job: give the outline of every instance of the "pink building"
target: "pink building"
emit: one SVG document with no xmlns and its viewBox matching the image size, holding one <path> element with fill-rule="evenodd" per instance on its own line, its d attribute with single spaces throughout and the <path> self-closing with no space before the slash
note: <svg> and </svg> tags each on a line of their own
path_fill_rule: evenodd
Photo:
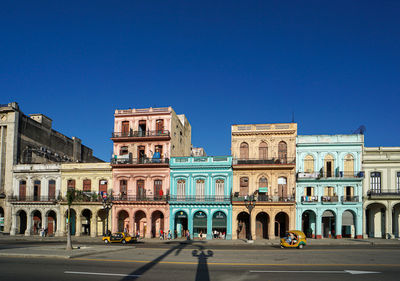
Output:
<svg viewBox="0 0 400 281">
<path fill-rule="evenodd" d="M 141 237 L 151 238 L 159 236 L 160 229 L 167 232 L 169 223 L 169 207 L 167 203 L 167 197 L 169 193 L 170 179 L 169 158 L 176 156 L 190 156 L 191 150 L 191 126 L 184 115 L 177 115 L 171 107 L 165 108 L 156 108 L 116 110 L 114 116 L 114 132 L 111 138 L 113 142 L 113 156 L 111 160 L 113 180 L 113 217 L 112 228 L 113 232 L 127 230 L 131 234 L 139 233 Z"/>
</svg>

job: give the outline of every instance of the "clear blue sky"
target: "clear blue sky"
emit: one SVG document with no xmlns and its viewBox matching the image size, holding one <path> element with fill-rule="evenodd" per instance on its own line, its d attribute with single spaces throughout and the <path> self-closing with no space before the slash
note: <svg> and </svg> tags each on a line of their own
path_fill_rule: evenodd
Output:
<svg viewBox="0 0 400 281">
<path fill-rule="evenodd" d="M 194 146 L 203 146 L 209 155 L 224 155 L 230 153 L 230 124 L 291 122 L 293 110 L 300 134 L 325 134 L 350 133 L 363 124 L 367 129 L 365 140 L 366 146 L 400 146 L 399 113 L 400 91 L 400 1 L 347 1 L 92 1 L 1 1 L 0 9 L 0 103 L 18 101 L 24 113 L 43 113 L 53 119 L 53 128 L 67 135 L 80 137 L 85 145 L 93 148 L 96 156 L 108 161 L 112 150 L 113 113 L 115 109 L 138 108 L 154 106 L 172 106 L 178 114 L 185 113 L 192 125 L 192 142 Z"/>
</svg>

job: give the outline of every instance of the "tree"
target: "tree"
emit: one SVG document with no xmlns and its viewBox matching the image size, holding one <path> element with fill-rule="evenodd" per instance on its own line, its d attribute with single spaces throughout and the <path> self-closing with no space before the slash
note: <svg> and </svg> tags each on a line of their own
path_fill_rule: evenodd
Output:
<svg viewBox="0 0 400 281">
<path fill-rule="evenodd" d="M 67 230 L 67 245 L 66 250 L 71 250 L 73 249 L 72 245 L 71 236 L 71 231 L 70 212 L 71 212 L 70 208 L 75 199 L 76 195 L 76 193 L 74 189 L 68 189 L 67 194 L 68 213 Z"/>
</svg>

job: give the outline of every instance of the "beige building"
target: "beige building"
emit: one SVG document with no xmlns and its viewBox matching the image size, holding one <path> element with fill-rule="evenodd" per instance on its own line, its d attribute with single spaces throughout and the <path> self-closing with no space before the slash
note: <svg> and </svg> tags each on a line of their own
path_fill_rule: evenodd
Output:
<svg viewBox="0 0 400 281">
<path fill-rule="evenodd" d="M 233 209 L 233 219 L 232 233 L 233 239 L 249 239 L 250 229 L 252 238 L 259 239 L 271 239 L 284 235 L 287 230 L 295 227 L 295 180 L 297 123 L 285 123 L 283 124 L 264 124 L 232 125 L 232 132 L 233 182 L 233 197 L 232 201 Z M 245 201 L 253 195 L 256 199 L 255 206 L 251 213 L 251 218 Z"/>
<path fill-rule="evenodd" d="M 66 222 L 68 205 L 66 199 L 66 193 L 69 188 L 77 190 L 79 195 L 71 207 L 71 233 L 76 236 L 89 235 L 93 237 L 102 235 L 106 232 L 107 217 L 107 213 L 102 204 L 102 193 L 112 194 L 112 175 L 110 163 L 75 163 L 73 164 L 61 164 L 61 193 L 62 199 L 60 202 L 60 211 L 63 216 L 61 227 L 61 231 L 64 235 L 67 233 Z M 109 230 L 111 228 L 111 209 L 108 215 Z"/>
<path fill-rule="evenodd" d="M 364 214 L 363 233 L 364 237 L 388 238 L 399 237 L 400 211 L 400 147 L 365 147 L 363 153 L 363 168 L 365 172 L 365 178 L 363 184 L 363 204 Z"/>
</svg>

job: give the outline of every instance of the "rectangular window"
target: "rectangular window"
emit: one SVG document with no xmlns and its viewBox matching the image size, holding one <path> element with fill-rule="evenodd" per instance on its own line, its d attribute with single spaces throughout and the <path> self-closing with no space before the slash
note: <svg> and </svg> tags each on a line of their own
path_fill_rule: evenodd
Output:
<svg viewBox="0 0 400 281">
<path fill-rule="evenodd" d="M 49 182 L 48 193 L 49 199 L 55 199 L 55 194 L 56 184 L 55 180 L 50 180 Z"/>
<path fill-rule="evenodd" d="M 91 190 L 91 180 L 87 179 L 85 180 L 83 180 L 83 192 L 90 192 Z"/>
<path fill-rule="evenodd" d="M 223 200 L 224 196 L 224 180 L 220 179 L 221 180 L 216 180 L 215 187 L 215 195 L 217 200 Z"/>
<path fill-rule="evenodd" d="M 400 193 L 400 172 L 397 172 L 397 182 L 396 180 L 397 184 L 397 193 Z"/>
<path fill-rule="evenodd" d="M 71 189 L 74 190 L 75 188 L 75 180 L 68 180 L 67 183 L 67 189 Z"/>
<path fill-rule="evenodd" d="M 129 132 L 129 121 L 123 121 L 122 124 L 122 136 L 127 136 Z"/>
<path fill-rule="evenodd" d="M 240 180 L 240 196 L 245 196 L 249 195 L 249 181 L 248 177 L 241 177 Z"/>
<path fill-rule="evenodd" d="M 205 195 L 205 181 L 201 179 L 196 181 L 196 200 L 199 201 L 204 201 Z"/>
<path fill-rule="evenodd" d="M 177 185 L 177 200 L 184 200 L 185 198 L 185 182 L 186 184 L 185 180 L 178 180 Z"/>
<path fill-rule="evenodd" d="M 107 180 L 100 180 L 99 183 L 99 191 L 102 195 L 102 193 L 107 193 Z"/>
<path fill-rule="evenodd" d="M 372 172 L 370 175 L 370 189 L 375 193 L 381 193 L 381 173 L 379 172 Z"/>
</svg>

